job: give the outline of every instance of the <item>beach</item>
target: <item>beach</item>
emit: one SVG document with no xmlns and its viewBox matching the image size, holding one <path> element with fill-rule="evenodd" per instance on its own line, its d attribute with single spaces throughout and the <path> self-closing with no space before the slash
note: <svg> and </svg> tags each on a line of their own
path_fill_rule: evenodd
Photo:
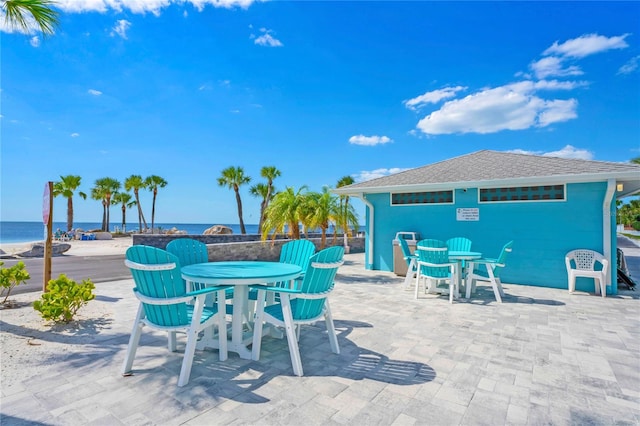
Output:
<svg viewBox="0 0 640 426">
<path fill-rule="evenodd" d="M 117 255 L 124 255 L 128 247 L 132 245 L 132 236 L 120 237 L 109 240 L 72 240 L 63 243 L 72 245 L 70 249 L 63 254 L 66 256 L 94 256 Z M 4 253 L 4 255 L 15 256 L 21 253 L 28 251 L 34 243 L 43 243 L 43 241 L 33 241 L 22 243 L 7 243 L 9 244 L 0 243 L 0 254 Z M 53 244 L 63 244 L 55 242 Z"/>
</svg>

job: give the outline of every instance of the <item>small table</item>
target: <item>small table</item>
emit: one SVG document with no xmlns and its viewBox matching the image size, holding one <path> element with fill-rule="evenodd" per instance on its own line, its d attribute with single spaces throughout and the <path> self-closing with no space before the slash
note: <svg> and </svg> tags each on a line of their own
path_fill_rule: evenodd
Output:
<svg viewBox="0 0 640 426">
<path fill-rule="evenodd" d="M 248 294 L 248 285 L 257 284 L 266 284 L 296 279 L 302 272 L 302 267 L 295 265 L 277 262 L 251 261 L 226 261 L 195 264 L 183 267 L 181 271 L 183 279 L 188 282 L 215 285 L 234 285 L 234 292 L 231 341 L 228 346 L 228 350 L 239 354 L 240 358 L 251 359 L 251 352 L 244 342 L 242 317 L 247 308 Z"/>
<path fill-rule="evenodd" d="M 448 251 L 449 260 L 456 262 L 456 273 L 458 281 L 458 289 L 460 289 L 462 282 L 464 282 L 463 276 L 462 265 L 462 261 L 468 261 L 468 266 L 466 267 L 473 269 L 473 260 L 476 260 L 482 258 L 482 253 L 478 252 L 468 251 Z"/>
</svg>

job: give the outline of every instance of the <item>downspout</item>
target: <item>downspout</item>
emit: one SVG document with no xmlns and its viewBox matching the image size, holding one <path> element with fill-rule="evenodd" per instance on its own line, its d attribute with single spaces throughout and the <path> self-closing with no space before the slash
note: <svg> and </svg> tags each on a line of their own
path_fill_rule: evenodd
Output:
<svg viewBox="0 0 640 426">
<path fill-rule="evenodd" d="M 367 253 L 368 251 L 368 259 L 366 263 L 373 268 L 373 252 L 374 230 L 374 206 L 365 198 L 364 194 L 358 194 L 355 196 L 363 201 L 369 210 L 369 229 L 368 248 Z"/>
<path fill-rule="evenodd" d="M 611 226 L 611 205 L 616 189 L 616 183 L 615 179 L 607 179 L 607 189 L 604 197 L 603 206 L 603 254 L 609 263 L 610 271 L 612 271 L 615 266 L 612 261 L 612 250 L 611 243 L 612 239 Z M 606 286 L 611 284 L 610 276 L 611 278 L 611 272 L 606 276 Z M 615 294 L 616 292 L 612 285 L 612 293 Z"/>
</svg>

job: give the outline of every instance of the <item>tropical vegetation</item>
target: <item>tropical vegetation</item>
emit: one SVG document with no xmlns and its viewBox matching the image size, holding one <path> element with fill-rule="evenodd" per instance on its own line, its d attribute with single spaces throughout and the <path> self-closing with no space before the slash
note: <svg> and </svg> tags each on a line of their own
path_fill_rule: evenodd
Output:
<svg viewBox="0 0 640 426">
<path fill-rule="evenodd" d="M 126 232 L 126 209 L 132 207 L 136 204 L 136 200 L 132 200 L 132 195 L 127 192 L 118 192 L 113 195 L 112 200 L 113 205 L 121 205 L 122 217 L 121 226 L 122 232 Z"/>
<path fill-rule="evenodd" d="M 121 186 L 121 184 L 118 180 L 108 177 L 96 179 L 94 186 L 91 191 L 91 198 L 95 200 L 101 201 L 103 208 L 102 227 L 102 231 L 109 232 L 110 214 L 110 208 L 112 196 L 117 193 Z"/>
<path fill-rule="evenodd" d="M 36 27 L 44 35 L 50 35 L 54 34 L 54 29 L 59 25 L 58 12 L 52 8 L 56 2 L 52 0 L 4 0 L 0 2 L 0 7 L 4 13 L 5 19 L 5 23 L 10 27 L 30 35 Z"/>
<path fill-rule="evenodd" d="M 260 229 L 263 241 L 271 237 L 274 241 L 276 236 L 285 234 L 292 239 L 300 239 L 300 226 L 307 234 L 307 230 L 314 230 L 319 229 L 321 233 L 321 248 L 326 247 L 326 234 L 333 225 L 334 230 L 342 229 L 348 235 L 352 229 L 358 230 L 358 222 L 356 213 L 352 206 L 344 203 L 340 204 L 339 198 L 332 194 L 329 187 L 324 187 L 321 193 L 306 190 L 307 186 L 303 186 L 297 190 L 292 187 L 287 187 L 282 191 L 275 194 L 271 202 L 264 212 L 264 221 Z M 346 237 L 344 244 L 348 246 Z"/>
<path fill-rule="evenodd" d="M 264 211 L 268 206 L 276 190 L 273 184 L 273 180 L 281 175 L 281 173 L 275 166 L 266 166 L 261 169 L 260 175 L 268 181 L 265 183 L 258 183 L 250 188 L 250 194 L 256 197 L 261 197 L 262 199 L 260 206 L 260 213 L 258 229 L 262 229 L 262 225 L 264 220 Z"/>
<path fill-rule="evenodd" d="M 141 206 L 139 195 L 139 190 L 147 188 L 144 180 L 141 175 L 132 175 L 125 179 L 124 186 L 126 191 L 133 191 L 138 212 L 139 229 L 141 232 L 143 228 L 142 225 L 144 222 L 144 229 L 147 229 L 147 223 L 144 216 Z"/>
<path fill-rule="evenodd" d="M 166 180 L 159 176 L 155 175 L 151 175 L 146 178 L 144 182 L 147 189 L 153 193 L 152 205 L 151 224 L 152 234 L 154 231 L 155 211 L 156 197 L 157 199 L 158 188 L 164 188 L 168 184 Z"/>
<path fill-rule="evenodd" d="M 30 275 L 26 269 L 24 262 L 20 261 L 8 268 L 4 267 L 3 268 L 4 262 L 0 261 L 0 297 L 4 296 L 4 298 L 0 304 L 5 304 L 13 288 L 18 285 L 26 283 L 26 281 L 30 279 Z"/>
<path fill-rule="evenodd" d="M 240 229 L 242 234 L 246 234 L 246 230 L 243 219 L 242 203 L 239 189 L 242 185 L 247 184 L 251 181 L 251 177 L 245 175 L 243 167 L 234 167 L 232 166 L 222 170 L 221 175 L 217 180 L 219 186 L 231 189 L 235 192 Z"/>
<path fill-rule="evenodd" d="M 94 290 L 95 286 L 91 280 L 86 279 L 80 284 L 61 273 L 58 278 L 50 280 L 47 285 L 47 292 L 43 293 L 40 300 L 34 301 L 33 306 L 36 311 L 40 312 L 43 319 L 52 321 L 58 323 L 67 323 L 71 321 L 79 309 L 95 298 Z"/>
<path fill-rule="evenodd" d="M 60 176 L 61 181 L 54 182 L 53 187 L 53 196 L 61 196 L 67 198 L 67 232 L 71 231 L 73 227 L 73 217 L 74 213 L 73 206 L 73 197 L 76 190 L 81 185 L 81 177 L 76 175 L 68 175 L 66 176 Z M 79 191 L 78 194 L 82 199 L 86 199 L 87 197 L 86 193 Z"/>
</svg>

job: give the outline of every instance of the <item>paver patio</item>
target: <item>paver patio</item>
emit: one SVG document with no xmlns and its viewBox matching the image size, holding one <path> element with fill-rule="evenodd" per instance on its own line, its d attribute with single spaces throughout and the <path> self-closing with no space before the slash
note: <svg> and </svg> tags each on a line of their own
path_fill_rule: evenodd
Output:
<svg viewBox="0 0 640 426">
<path fill-rule="evenodd" d="M 36 312 L 26 303 L 39 298 L 39 292 L 16 296 L 19 308 L 0 311 L 2 356 L 1 424 L 102 425 L 186 424 L 191 425 L 230 424 L 278 424 L 439 425 L 640 424 L 640 291 L 624 291 L 606 298 L 584 293 L 569 294 L 564 290 L 506 284 L 504 304 L 497 304 L 489 287 L 481 287 L 475 297 L 450 304 L 445 296 L 427 295 L 415 301 L 412 291 L 403 290 L 403 278 L 387 272 L 364 270 L 362 254 L 349 254 L 339 272 L 335 290 L 330 299 L 342 354 L 332 354 L 323 323 L 303 328 L 300 343 L 305 377 L 293 376 L 286 340 L 265 337 L 260 361 L 241 360 L 234 352 L 222 363 L 216 351 L 196 352 L 190 383 L 181 389 L 176 386 L 182 355 L 166 351 L 166 333 L 144 332 L 134 364 L 134 376 L 121 377 L 120 370 L 137 305 L 131 291 L 132 280 L 97 284 L 97 299 L 81 310 L 80 321 L 71 327 L 44 327 Z M 640 248 L 630 248 L 626 258 L 630 265 L 640 265 Z"/>
</svg>

